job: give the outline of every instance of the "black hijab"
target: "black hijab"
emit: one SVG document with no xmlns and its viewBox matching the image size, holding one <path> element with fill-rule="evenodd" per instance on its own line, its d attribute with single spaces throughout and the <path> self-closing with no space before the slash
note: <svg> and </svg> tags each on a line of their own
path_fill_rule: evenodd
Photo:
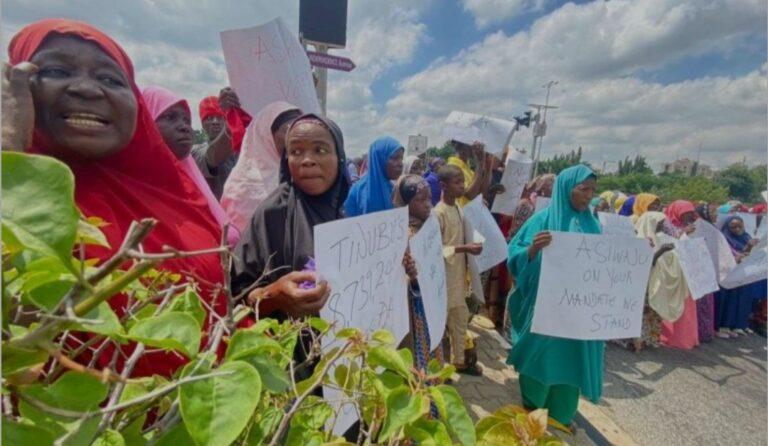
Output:
<svg viewBox="0 0 768 446">
<path fill-rule="evenodd" d="M 282 156 L 280 166 L 280 184 L 255 211 L 250 223 L 235 250 L 235 260 L 232 289 L 234 295 L 239 294 L 246 288 L 258 281 L 258 286 L 263 286 L 273 282 L 289 272 L 302 270 L 314 253 L 313 226 L 342 218 L 344 214 L 343 204 L 350 188 L 350 182 L 347 176 L 343 136 L 339 127 L 332 120 L 313 114 L 304 114 L 296 119 L 291 125 L 288 132 L 300 122 L 309 120 L 317 122 L 328 130 L 333 138 L 338 159 L 338 174 L 335 182 L 327 192 L 317 196 L 307 195 L 293 183 L 288 166 L 287 149 Z"/>
</svg>

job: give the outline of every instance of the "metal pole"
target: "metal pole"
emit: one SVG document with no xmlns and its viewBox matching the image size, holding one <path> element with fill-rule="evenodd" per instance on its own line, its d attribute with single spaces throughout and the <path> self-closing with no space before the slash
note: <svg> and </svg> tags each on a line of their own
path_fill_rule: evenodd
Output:
<svg viewBox="0 0 768 446">
<path fill-rule="evenodd" d="M 546 123 L 546 119 L 548 110 L 548 103 L 552 86 L 558 83 L 557 81 L 550 81 L 544 85 L 548 89 L 546 94 L 544 112 L 542 121 L 542 125 Z M 538 166 L 542 147 L 544 134 L 539 139 L 539 144 L 533 170 L 534 174 L 534 178 L 538 173 Z"/>
<path fill-rule="evenodd" d="M 327 68 L 318 67 L 317 72 L 318 76 L 318 80 L 317 91 L 318 99 L 322 114 L 325 115 L 327 108 Z M 317 52 L 323 54 L 328 54 L 328 46 L 326 45 L 319 44 L 315 45 Z"/>
</svg>

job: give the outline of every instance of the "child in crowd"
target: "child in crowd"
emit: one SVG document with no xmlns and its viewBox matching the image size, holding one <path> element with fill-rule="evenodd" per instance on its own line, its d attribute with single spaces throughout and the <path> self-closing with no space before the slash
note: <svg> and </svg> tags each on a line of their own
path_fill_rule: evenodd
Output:
<svg viewBox="0 0 768 446">
<path fill-rule="evenodd" d="M 464 175 L 458 167 L 451 165 L 447 165 L 440 168 L 438 172 L 438 178 L 442 192 L 442 200 L 433 208 L 440 225 L 444 249 L 448 302 L 447 329 L 451 346 L 451 361 L 459 373 L 479 376 L 483 372 L 474 364 L 467 364 L 464 351 L 469 318 L 469 311 L 465 300 L 469 292 L 467 278 L 467 254 L 477 255 L 482 252 L 482 245 L 477 243 L 467 243 L 465 239 L 463 219 L 462 213 L 457 203 L 457 199 L 465 195 Z"/>
<path fill-rule="evenodd" d="M 409 299 L 410 331 L 400 346 L 409 348 L 413 352 L 416 368 L 425 371 L 430 360 L 435 358 L 440 364 L 444 363 L 442 346 L 438 346 L 432 353 L 430 349 L 431 341 L 427 324 L 427 320 L 416 268 L 413 259 L 407 251 L 404 263 L 409 279 L 408 295 Z M 431 199 L 431 191 L 428 183 L 419 175 L 402 175 L 394 186 L 392 201 L 395 207 L 407 206 L 409 211 L 409 238 L 416 235 L 430 216 L 432 208 Z"/>
</svg>

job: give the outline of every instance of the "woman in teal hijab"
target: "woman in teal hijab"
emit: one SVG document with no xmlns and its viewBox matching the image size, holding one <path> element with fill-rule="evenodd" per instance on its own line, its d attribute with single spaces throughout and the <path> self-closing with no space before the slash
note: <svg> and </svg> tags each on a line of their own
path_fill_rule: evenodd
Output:
<svg viewBox="0 0 768 446">
<path fill-rule="evenodd" d="M 536 334 L 530 332 L 539 279 L 541 263 L 541 250 L 552 242 L 550 231 L 573 232 L 597 234 L 601 232 L 599 223 L 590 211 L 589 206 L 596 189 L 596 175 L 585 165 L 577 165 L 564 170 L 557 176 L 550 205 L 536 214 L 528 220 L 509 244 L 508 268 L 516 280 L 516 289 L 509 295 L 508 306 L 512 329 L 511 337 L 512 346 L 507 362 L 515 367 L 520 376 L 519 380 L 524 406 L 529 409 L 540 408 L 548 409 L 550 417 L 565 425 L 570 425 L 577 410 L 580 391 L 593 402 L 600 400 L 603 378 L 604 341 L 587 341 L 559 338 Z"/>
</svg>

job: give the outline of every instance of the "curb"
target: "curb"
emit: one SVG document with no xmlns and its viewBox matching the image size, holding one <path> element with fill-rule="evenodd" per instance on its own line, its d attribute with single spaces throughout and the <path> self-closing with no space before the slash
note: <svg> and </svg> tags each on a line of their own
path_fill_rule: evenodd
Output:
<svg viewBox="0 0 768 446">
<path fill-rule="evenodd" d="M 575 418 L 576 424 L 583 428 L 588 437 L 599 446 L 615 445 L 628 446 L 639 446 L 639 444 L 635 441 L 597 406 L 589 401 L 581 398 L 579 402 L 579 408 Z"/>
<path fill-rule="evenodd" d="M 587 437 L 592 441 L 599 446 L 608 446 L 612 445 L 629 446 L 639 446 L 639 444 L 633 439 L 597 406 L 584 398 L 580 398 L 578 410 L 574 420 L 578 427 L 583 430 Z M 489 329 L 478 324 L 473 320 L 469 325 L 476 330 L 481 330 L 487 334 L 498 344 L 499 348 L 506 350 L 510 348 L 508 341 L 494 329 Z M 563 438 L 567 442 L 568 438 Z"/>
</svg>

